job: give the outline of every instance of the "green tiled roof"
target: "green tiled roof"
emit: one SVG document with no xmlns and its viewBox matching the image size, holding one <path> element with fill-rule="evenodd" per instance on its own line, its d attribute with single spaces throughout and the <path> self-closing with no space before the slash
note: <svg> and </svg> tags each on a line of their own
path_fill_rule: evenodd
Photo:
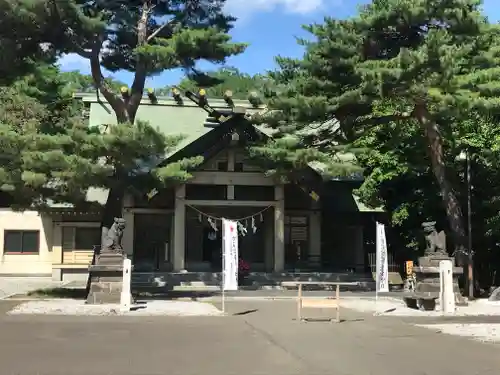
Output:
<svg viewBox="0 0 500 375">
<path fill-rule="evenodd" d="M 181 135 L 185 137 L 171 154 L 182 149 L 213 129 L 204 125 L 208 116 L 207 112 L 191 101 L 187 98 L 183 98 L 183 102 L 180 106 L 173 97 L 157 97 L 157 101 L 154 105 L 146 96 L 142 100 L 137 112 L 136 119 L 148 122 L 166 135 L 176 136 Z M 95 93 L 75 93 L 74 97 L 81 100 L 89 105 L 89 126 L 109 125 L 116 124 L 116 117 L 109 103 L 101 95 L 97 96 Z M 101 204 L 105 204 L 108 193 L 108 189 L 92 188 L 87 191 L 87 200 L 90 202 L 97 202 Z M 233 100 L 235 106 L 244 108 L 248 113 L 257 113 L 265 110 L 265 106 L 253 107 L 248 101 L 240 100 Z M 216 109 L 229 110 L 230 108 L 224 100 L 220 99 L 212 99 L 208 98 L 210 105 Z M 265 129 L 261 129 L 265 133 L 269 133 Z"/>
<path fill-rule="evenodd" d="M 187 98 L 183 98 L 183 104 L 179 105 L 173 98 L 167 97 L 158 97 L 157 103 L 152 104 L 148 98 L 143 98 L 137 112 L 136 119 L 148 122 L 165 134 L 175 136 L 182 135 L 186 138 L 178 145 L 176 152 L 213 129 L 203 125 L 208 116 L 207 112 L 191 101 Z M 106 124 L 116 124 L 116 118 L 111 106 L 104 100 L 98 101 L 96 94 L 78 93 L 73 96 L 90 105 L 89 120 L 89 125 L 94 126 Z M 259 112 L 265 110 L 264 106 L 254 108 L 248 101 L 238 100 L 234 100 L 235 106 L 245 108 L 248 112 L 253 113 Z M 209 104 L 217 109 L 231 109 L 223 99 L 209 99 Z M 98 97 L 102 98 L 102 94 Z"/>
</svg>

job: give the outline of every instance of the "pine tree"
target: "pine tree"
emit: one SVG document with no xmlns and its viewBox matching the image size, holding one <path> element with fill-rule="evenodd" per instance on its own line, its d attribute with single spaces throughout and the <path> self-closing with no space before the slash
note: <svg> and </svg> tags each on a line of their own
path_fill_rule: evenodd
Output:
<svg viewBox="0 0 500 375">
<path fill-rule="evenodd" d="M 66 82 L 61 80 L 58 69 L 52 65 L 38 65 L 31 73 L 15 80 L 8 86 L 0 86 L 0 189 L 3 193 L 2 206 L 21 209 L 33 207 L 43 208 L 49 201 L 79 204 L 83 202 L 90 181 L 102 180 L 109 172 L 108 166 L 99 164 L 99 149 L 93 145 L 101 136 L 86 126 L 81 117 L 81 109 L 73 99 L 70 91 L 66 89 Z"/>
<path fill-rule="evenodd" d="M 45 6 L 44 2 L 31 0 L 0 0 L 0 17 L 2 21 L 0 24 L 0 85 L 5 85 L 36 68 L 38 62 L 43 62 L 47 63 L 55 60 L 55 51 L 49 45 L 44 43 L 46 40 L 50 39 L 54 27 L 50 22 L 50 16 Z"/>
<path fill-rule="evenodd" d="M 77 92 L 84 93 L 95 93 L 96 89 L 91 75 L 82 74 L 78 71 L 70 71 L 66 72 L 61 72 L 61 80 L 67 83 L 67 89 L 75 93 Z M 108 76 L 105 80 L 108 86 L 112 88 L 114 92 L 119 92 L 122 87 L 127 86 L 124 82 L 114 79 Z"/>
<path fill-rule="evenodd" d="M 107 164 L 113 167 L 113 172 L 104 185 L 110 189 L 102 220 L 103 233 L 107 232 L 116 217 L 121 215 L 125 192 L 134 182 L 140 164 L 154 161 L 169 148 L 179 141 L 179 137 L 167 138 L 148 125 L 136 120 L 137 110 L 144 93 L 146 78 L 168 70 L 182 68 L 192 74 L 197 61 L 204 60 L 216 63 L 224 62 L 226 57 L 243 52 L 246 45 L 231 42 L 228 32 L 234 19 L 223 13 L 224 1 L 216 0 L 115 0 L 90 2 L 83 0 L 70 0 L 63 2 L 43 1 L 51 14 L 53 24 L 58 25 L 50 39 L 52 47 L 63 53 L 75 53 L 88 60 L 94 84 L 99 93 L 107 100 L 116 115 L 117 125 L 110 127 L 110 133 L 101 139 L 102 149 L 107 152 L 105 159 Z M 200 163 L 200 158 L 192 158 L 167 166 L 161 170 L 151 170 L 149 176 L 162 180 L 183 180 L 190 176 L 185 170 Z M 126 70 L 134 73 L 133 83 L 128 91 L 117 93 L 105 80 L 102 73 L 103 67 L 110 71 Z"/>
<path fill-rule="evenodd" d="M 339 132 L 345 143 L 350 144 L 364 134 L 381 127 L 393 130 L 391 136 L 396 137 L 407 126 L 417 126 L 428 150 L 430 168 L 437 184 L 444 206 L 457 253 L 466 254 L 466 239 L 461 208 L 446 164 L 444 147 L 447 142 L 453 142 L 453 120 L 470 118 L 476 114 L 483 116 L 499 116 L 498 27 L 487 22 L 480 12 L 481 1 L 476 0 L 376 0 L 361 9 L 358 16 L 347 20 L 326 19 L 323 24 L 306 26 L 307 30 L 316 38 L 312 41 L 300 41 L 307 49 L 303 59 L 297 61 L 278 59 L 282 69 L 274 76 L 292 87 L 285 98 L 275 99 L 272 104 L 299 125 L 295 126 L 294 132 L 308 124 L 335 118 L 338 122 L 338 129 L 327 129 L 334 133 Z M 336 140 L 335 136 L 327 134 L 324 142 Z"/>
<path fill-rule="evenodd" d="M 216 98 L 223 98 L 227 93 L 227 91 L 231 91 L 231 98 L 238 99 L 244 100 L 248 99 L 253 92 L 262 95 L 262 91 L 270 81 L 269 78 L 263 75 L 252 75 L 241 72 L 237 68 L 227 67 L 209 73 L 209 77 L 219 81 L 219 82 L 206 88 L 206 96 Z M 196 92 L 200 85 L 188 77 L 186 77 L 176 86 L 182 89 Z M 162 95 L 168 95 L 172 87 L 167 86 L 154 91 Z"/>
</svg>

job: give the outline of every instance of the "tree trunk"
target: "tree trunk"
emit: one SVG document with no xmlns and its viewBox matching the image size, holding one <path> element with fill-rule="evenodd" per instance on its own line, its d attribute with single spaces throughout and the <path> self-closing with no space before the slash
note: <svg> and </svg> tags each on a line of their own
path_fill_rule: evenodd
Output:
<svg viewBox="0 0 500 375">
<path fill-rule="evenodd" d="M 446 176 L 446 167 L 443 154 L 443 142 L 438 124 L 433 121 L 429 112 L 425 104 L 417 104 L 414 113 L 416 118 L 424 129 L 428 144 L 432 170 L 439 186 L 455 246 L 455 257 L 459 265 L 463 265 L 466 253 L 466 235 L 463 223 L 463 215 L 461 207 L 451 183 Z"/>
<path fill-rule="evenodd" d="M 147 74 L 145 62 L 140 58 L 136 61 L 134 80 L 131 89 L 130 98 L 123 99 L 116 95 L 106 83 L 103 76 L 99 59 L 99 53 L 102 46 L 102 42 L 96 43 L 90 55 L 91 74 L 95 85 L 111 106 L 116 116 L 118 123 L 134 123 L 136 114 L 142 98 Z M 103 212 L 101 224 L 101 250 L 104 250 L 104 241 L 110 228 L 114 222 L 114 218 L 122 218 L 123 203 L 126 190 L 125 182 L 121 178 L 126 175 L 127 171 L 116 171 L 113 177 L 115 181 L 109 191 L 108 196 Z M 147 26 L 152 8 L 150 1 L 143 1 L 141 16 L 138 22 L 137 27 L 138 34 L 137 41 L 137 46 L 141 46 L 148 42 L 147 31 Z"/>
</svg>

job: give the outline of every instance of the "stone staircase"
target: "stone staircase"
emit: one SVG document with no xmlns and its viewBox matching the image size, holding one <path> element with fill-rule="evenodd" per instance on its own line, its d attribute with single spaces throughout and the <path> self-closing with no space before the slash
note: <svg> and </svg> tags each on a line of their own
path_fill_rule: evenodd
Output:
<svg viewBox="0 0 500 375">
<path fill-rule="evenodd" d="M 345 290 L 360 290 L 367 291 L 374 290 L 375 284 L 371 274 L 357 273 L 306 272 L 302 273 L 296 272 L 270 273 L 258 272 L 253 272 L 248 277 L 244 285 L 239 289 L 248 290 L 279 290 L 288 289 L 285 282 L 295 281 L 356 282 L 360 284 L 353 286 L 347 286 L 341 288 Z M 160 272 L 134 272 L 132 275 L 132 288 L 135 290 L 146 290 L 150 289 L 159 290 L 219 290 L 221 282 L 221 273 L 215 272 L 188 272 L 182 273 Z M 321 290 L 327 288 L 319 286 L 311 286 L 311 289 Z"/>
</svg>

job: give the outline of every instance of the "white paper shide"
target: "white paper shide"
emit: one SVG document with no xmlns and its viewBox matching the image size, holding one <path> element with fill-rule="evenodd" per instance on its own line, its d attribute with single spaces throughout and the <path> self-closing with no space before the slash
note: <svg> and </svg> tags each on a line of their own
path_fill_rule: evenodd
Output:
<svg viewBox="0 0 500 375">
<path fill-rule="evenodd" d="M 385 226 L 377 221 L 376 226 L 376 292 L 389 292 L 388 265 L 388 255 L 386 239 Z"/>
<path fill-rule="evenodd" d="M 223 219 L 222 225 L 223 229 L 223 276 L 223 290 L 238 290 L 238 238 L 237 223 L 234 221 Z"/>
</svg>

